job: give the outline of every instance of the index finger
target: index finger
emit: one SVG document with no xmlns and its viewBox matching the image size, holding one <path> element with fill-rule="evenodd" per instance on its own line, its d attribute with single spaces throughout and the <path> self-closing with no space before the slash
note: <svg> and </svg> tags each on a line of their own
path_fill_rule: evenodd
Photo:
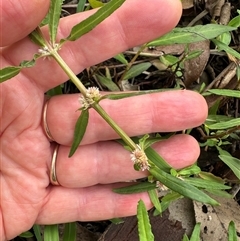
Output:
<svg viewBox="0 0 240 241">
<path fill-rule="evenodd" d="M 160 36 L 169 31 L 175 26 L 179 19 L 181 14 L 181 4 L 179 0 L 153 0 L 149 1 L 141 0 L 127 0 L 121 7 L 89 33 L 85 35 L 75 42 L 67 42 L 60 51 L 60 54 L 74 72 L 79 73 L 85 68 L 108 59 L 117 54 L 131 47 L 142 44 Z M 59 66 L 53 60 L 41 59 L 38 62 L 36 67 L 30 69 L 24 70 L 25 80 L 26 76 L 37 84 L 44 92 L 62 83 L 68 79 Z M 26 39 L 3 51 L 3 56 L 8 60 L 17 65 L 24 59 L 30 59 L 37 50 L 37 46 L 31 43 L 29 39 Z M 68 37 L 71 27 L 94 13 L 90 11 L 63 18 L 60 23 L 58 39 Z"/>
</svg>

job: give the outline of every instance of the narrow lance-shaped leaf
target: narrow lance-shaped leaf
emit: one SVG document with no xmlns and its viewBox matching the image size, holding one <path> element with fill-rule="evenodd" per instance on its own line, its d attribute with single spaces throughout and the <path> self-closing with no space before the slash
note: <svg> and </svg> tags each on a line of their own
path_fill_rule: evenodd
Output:
<svg viewBox="0 0 240 241">
<path fill-rule="evenodd" d="M 184 234 L 182 241 L 190 241 L 186 234 Z"/>
<path fill-rule="evenodd" d="M 156 183 L 144 182 L 142 182 L 140 183 L 128 186 L 115 189 L 112 190 L 115 192 L 121 194 L 128 194 L 144 192 L 151 190 L 156 189 Z"/>
<path fill-rule="evenodd" d="M 74 133 L 74 139 L 70 150 L 69 157 L 70 157 L 74 154 L 83 138 L 87 127 L 89 117 L 89 113 L 88 109 L 86 110 L 82 110 L 82 111 L 76 123 Z"/>
<path fill-rule="evenodd" d="M 29 68 L 34 66 L 35 64 L 35 56 L 34 59 L 29 61 L 30 60 L 25 60 L 21 62 L 19 66 L 9 66 L 5 68 L 1 69 L 0 70 L 0 83 L 4 82 L 5 81 L 14 77 L 19 74 L 22 68 Z"/>
<path fill-rule="evenodd" d="M 184 44 L 197 42 L 202 41 L 208 39 L 212 39 L 220 35 L 225 32 L 232 31 L 236 29 L 235 27 L 226 26 L 222 25 L 214 24 L 208 24 L 206 25 L 198 25 L 193 27 L 177 28 L 173 29 L 172 31 L 157 39 L 147 44 L 149 45 L 146 46 L 172 45 L 170 44 Z"/>
<path fill-rule="evenodd" d="M 160 214 L 162 213 L 162 209 L 161 204 L 158 197 L 156 190 L 149 190 L 148 192 L 150 199 L 154 206 Z"/>
<path fill-rule="evenodd" d="M 61 13 L 62 0 L 51 0 L 51 2 L 49 12 L 49 30 L 50 40 L 53 46 L 53 48 L 55 43 L 57 32 L 58 26 Z"/>
<path fill-rule="evenodd" d="M 147 211 L 144 203 L 141 199 L 138 203 L 137 210 L 138 228 L 139 240 L 142 241 L 154 241 L 154 237 L 151 230 L 151 226 Z"/>
<path fill-rule="evenodd" d="M 172 89 L 158 89 L 156 90 L 139 91 L 136 91 L 124 93 L 108 94 L 101 97 L 101 100 L 104 99 L 118 100 L 121 99 L 135 96 L 149 94 L 153 93 L 157 93 L 167 91 L 172 91 Z M 174 88 L 177 89 L 179 88 Z"/>
<path fill-rule="evenodd" d="M 46 225 L 44 228 L 44 241 L 59 241 L 59 236 L 58 225 Z"/>
<path fill-rule="evenodd" d="M 123 79 L 129 79 L 135 77 L 139 75 L 143 72 L 147 70 L 152 64 L 149 62 L 145 62 L 147 63 L 142 63 L 135 65 L 128 70 L 124 76 Z"/>
<path fill-rule="evenodd" d="M 5 68 L 4 68 L 0 70 L 0 83 L 1 83 L 7 80 L 12 78 L 20 73 L 21 69 L 21 67 L 18 67 L 10 66 Z"/>
<path fill-rule="evenodd" d="M 39 46 L 44 47 L 46 45 L 45 40 L 43 36 L 39 27 L 36 28 L 36 29 L 29 34 L 29 38 L 36 44 Z"/>
<path fill-rule="evenodd" d="M 66 223 L 65 225 L 63 237 L 63 241 L 75 241 L 76 239 L 76 223 L 74 222 L 72 223 Z"/>
<path fill-rule="evenodd" d="M 42 241 L 41 229 L 40 226 L 35 224 L 33 227 L 34 234 L 36 239 L 38 240 L 36 241 Z"/>
<path fill-rule="evenodd" d="M 224 89 L 211 89 L 207 91 L 213 94 L 226 96 L 231 97 L 240 98 L 240 90 L 236 90 Z"/>
<path fill-rule="evenodd" d="M 103 6 L 104 4 L 104 3 L 98 0 L 88 0 L 88 1 L 92 8 L 98 8 Z"/>
<path fill-rule="evenodd" d="M 219 155 L 219 157 L 225 164 L 229 166 L 231 170 L 232 170 L 239 180 L 240 180 L 240 159 L 238 159 L 232 156 L 223 155 Z"/>
<path fill-rule="evenodd" d="M 79 38 L 90 31 L 105 19 L 111 14 L 125 2 L 125 0 L 113 0 L 111 1 L 102 7 L 95 13 L 89 17 L 73 27 L 69 36 L 65 39 L 61 40 L 61 43 L 65 42 L 66 40 L 73 41 L 77 40 Z"/>
<path fill-rule="evenodd" d="M 203 192 L 201 191 L 197 188 L 187 183 L 182 180 L 167 173 L 155 167 L 151 167 L 149 171 L 153 176 L 163 184 L 172 190 L 184 196 L 197 201 L 210 204 L 211 205 L 218 205 L 218 202 L 213 199 Z"/>
<path fill-rule="evenodd" d="M 209 129 L 214 130 L 221 130 L 230 128 L 235 127 L 240 125 L 240 118 L 236 118 L 225 122 L 216 123 L 208 126 Z"/>
<path fill-rule="evenodd" d="M 191 236 L 190 241 L 199 241 L 200 239 L 200 230 L 201 232 L 200 228 L 201 224 L 199 223 L 198 222 L 195 226 Z"/>
<path fill-rule="evenodd" d="M 219 190 L 231 189 L 231 187 L 229 186 L 227 186 L 221 183 L 211 180 L 212 181 L 208 180 L 205 180 L 200 178 L 186 177 L 185 176 L 184 181 L 194 186 L 205 189 L 207 188 L 212 189 L 221 189 Z M 239 163 L 240 165 L 240 162 Z"/>
<path fill-rule="evenodd" d="M 153 148 L 149 147 L 146 150 L 145 148 L 145 153 L 147 156 L 149 160 L 160 169 L 166 172 L 169 172 L 171 168 L 171 166 L 156 152 Z"/>
<path fill-rule="evenodd" d="M 228 241 L 237 241 L 238 237 L 237 239 L 237 234 L 235 224 L 232 220 L 229 224 L 228 229 Z"/>
<path fill-rule="evenodd" d="M 218 50 L 223 50 L 227 53 L 239 59 L 240 59 L 240 53 L 239 53 L 230 47 L 223 43 L 215 39 L 210 40 L 220 49 Z"/>
<path fill-rule="evenodd" d="M 31 238 L 35 236 L 29 231 L 27 231 L 22 233 L 18 236 L 22 238 L 28 238 L 26 239 Z"/>
<path fill-rule="evenodd" d="M 77 6 L 77 13 L 82 12 L 83 12 L 85 7 L 86 1 L 87 0 L 79 0 Z"/>
</svg>

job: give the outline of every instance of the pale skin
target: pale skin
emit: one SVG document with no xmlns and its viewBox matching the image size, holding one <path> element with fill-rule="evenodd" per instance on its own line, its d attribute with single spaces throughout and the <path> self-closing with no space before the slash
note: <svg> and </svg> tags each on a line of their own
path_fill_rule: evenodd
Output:
<svg viewBox="0 0 240 241">
<path fill-rule="evenodd" d="M 134 172 L 130 158 L 130 154 L 114 141 L 118 137 L 96 112 L 91 111 L 89 125 L 82 144 L 72 158 L 68 158 L 69 149 L 72 141 L 74 125 L 79 115 L 76 111 L 80 106 L 77 95 L 65 95 L 51 98 L 47 113 L 49 128 L 56 142 L 60 144 L 57 160 L 56 168 L 58 180 L 61 186 L 51 186 L 49 178 L 49 171 L 53 150 L 53 145 L 46 136 L 42 124 L 42 111 L 45 100 L 44 93 L 48 90 L 66 81 L 67 77 L 54 61 L 44 60 L 39 60 L 36 67 L 24 70 L 21 74 L 8 81 L 0 84 L 0 117 L 1 123 L 0 148 L 1 152 L 0 179 L 0 240 L 8 240 L 29 229 L 34 224 L 50 224 L 77 221 L 101 220 L 132 215 L 136 214 L 136 205 L 139 199 L 143 200 L 149 209 L 152 205 L 146 193 L 130 195 L 120 195 L 112 192 L 112 188 L 124 185 L 124 181 L 130 180 L 147 176 L 147 172 Z M 127 0 L 121 8 L 95 29 L 76 42 L 68 43 L 59 53 L 76 74 L 84 69 L 111 57 L 131 47 L 136 46 L 151 40 L 171 30 L 177 23 L 181 14 L 180 0 L 154 0 L 150 2 L 143 0 Z M 130 98 L 117 101 L 104 100 L 101 104 L 119 125 L 131 136 L 140 135 L 146 133 L 182 130 L 200 125 L 205 120 L 207 113 L 207 107 L 203 98 L 196 93 L 189 91 L 175 91 Z M 1 68 L 10 65 L 18 65 L 22 59 L 31 59 L 38 48 L 26 36 L 40 23 L 47 11 L 49 0 L 26 0 L 12 1 L 0 1 L 1 16 L 0 21 L 1 26 L 0 33 L 1 53 Z M 154 148 L 175 168 L 180 168 L 190 165 L 195 162 L 199 154 L 199 147 L 197 141 L 188 135 L 177 135 L 172 138 L 163 142 L 155 144 Z M 59 38 L 67 37 L 70 27 L 92 13 L 86 12 L 63 19 L 60 26 Z"/>
</svg>

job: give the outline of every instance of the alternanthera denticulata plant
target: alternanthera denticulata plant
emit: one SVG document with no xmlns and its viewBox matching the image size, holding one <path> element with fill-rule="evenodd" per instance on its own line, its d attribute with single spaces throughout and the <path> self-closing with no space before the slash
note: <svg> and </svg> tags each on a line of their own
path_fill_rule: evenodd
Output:
<svg viewBox="0 0 240 241">
<path fill-rule="evenodd" d="M 148 191 L 152 204 L 154 204 L 157 213 L 160 213 L 167 208 L 170 202 L 184 196 L 201 202 L 215 205 L 219 204 L 203 191 L 222 190 L 231 188 L 219 182 L 200 178 L 201 170 L 195 165 L 179 170 L 175 170 L 165 162 L 163 158 L 155 151 L 151 147 L 152 144 L 162 139 L 161 137 L 151 137 L 147 134 L 141 138 L 130 138 L 115 122 L 105 111 L 100 104 L 101 100 L 105 99 L 116 100 L 132 96 L 155 92 L 164 91 L 162 90 L 144 91 L 128 93 L 113 93 L 101 95 L 97 87 L 86 88 L 62 58 L 60 49 L 64 48 L 64 44 L 69 41 L 75 41 L 90 31 L 116 10 L 124 4 L 125 0 L 113 0 L 109 2 L 88 18 L 74 26 L 70 31 L 69 35 L 57 42 L 56 39 L 61 11 L 62 0 L 51 0 L 51 3 L 48 15 L 48 20 L 49 40 L 43 35 L 40 27 L 37 27 L 29 36 L 31 40 L 39 46 L 39 50 L 31 60 L 24 60 L 17 66 L 9 66 L 0 70 L 0 83 L 9 79 L 17 75 L 24 68 L 29 68 L 35 65 L 36 61 L 44 57 L 46 65 L 51 61 L 56 61 L 72 82 L 78 88 L 81 93 L 79 100 L 79 109 L 80 115 L 76 123 L 74 134 L 73 141 L 69 155 L 70 158 L 78 147 L 85 133 L 89 117 L 89 109 L 93 108 L 114 130 L 120 137 L 119 143 L 129 150 L 129 161 L 132 161 L 135 169 L 139 171 L 148 170 L 150 174 L 147 181 L 125 188 L 121 188 L 113 191 L 124 194 Z M 181 41 L 184 35 L 191 42 L 204 38 L 211 39 L 216 37 L 220 34 L 225 32 L 234 30 L 235 28 L 227 26 L 214 25 L 216 26 L 209 25 L 196 29 L 187 28 L 184 32 L 177 29 L 164 37 L 146 44 L 146 46 L 170 44 L 168 40 L 174 36 L 175 41 Z M 146 240 L 151 241 L 153 236 L 145 233 L 150 231 L 150 225 L 146 225 L 146 215 L 141 215 L 144 211 L 144 206 L 140 200 L 137 210 L 139 219 L 139 232 L 140 240 Z M 168 194 L 159 201 L 156 189 L 164 185 L 170 190 Z"/>
</svg>

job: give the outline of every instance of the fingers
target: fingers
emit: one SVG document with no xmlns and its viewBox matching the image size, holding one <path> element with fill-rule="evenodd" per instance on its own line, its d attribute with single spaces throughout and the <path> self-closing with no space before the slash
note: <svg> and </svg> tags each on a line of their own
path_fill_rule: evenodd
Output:
<svg viewBox="0 0 240 241">
<path fill-rule="evenodd" d="M 0 24 L 1 28 L 0 35 L 0 46 L 4 46 L 9 45 L 23 38 L 36 28 L 36 27 L 41 21 L 47 13 L 50 0 L 46 1 L 32 0 L 31 1 L 25 0 L 16 1 L 12 0 L 5 1 L 0 1 L 0 7 L 1 11 Z"/>
<path fill-rule="evenodd" d="M 127 0 L 121 7 L 108 18 L 93 30 L 81 38 L 77 41 L 68 43 L 61 48 L 60 54 L 74 72 L 79 73 L 85 68 L 105 60 L 133 46 L 136 46 L 149 41 L 171 30 L 177 23 L 181 14 L 181 4 L 179 0 L 152 0 L 150 5 L 148 1 L 142 0 Z M 37 83 L 38 86 L 45 92 L 49 89 L 54 87 L 66 81 L 68 78 L 52 59 L 52 61 L 46 60 L 39 60 L 36 68 L 24 70 L 24 74 Z M 27 39 L 26 39 L 8 49 L 5 49 L 3 55 L 13 63 L 19 64 L 22 60 L 31 58 L 38 48 Z M 62 19 L 59 30 L 59 39 L 69 36 L 70 28 L 94 12 L 90 11 L 75 15 Z M 39 73 L 37 76 L 36 71 Z"/>
<path fill-rule="evenodd" d="M 122 99 L 117 101 L 109 100 L 102 101 L 101 104 L 106 111 L 128 135 L 133 136 L 156 132 L 164 132 L 177 131 L 190 128 L 195 127 L 203 123 L 207 115 L 207 106 L 203 97 L 195 92 L 184 90 L 182 91 L 171 91 L 154 94 Z M 63 145 L 71 145 L 73 139 L 75 123 L 81 112 L 75 111 L 81 107 L 78 101 L 78 95 L 65 95 L 63 96 L 57 96 L 50 99 L 47 112 L 47 120 L 49 129 L 55 141 Z M 94 110 L 90 110 L 90 116 L 86 132 L 81 144 L 87 144 L 94 143 L 98 141 L 120 138 L 109 126 Z"/>
<path fill-rule="evenodd" d="M 61 186 L 72 188 L 75 188 L 91 186 L 98 184 L 107 184 L 128 181 L 141 178 L 148 175 L 148 172 L 138 172 L 133 169 L 133 164 L 130 157 L 130 152 L 124 149 L 121 145 L 116 142 L 107 141 L 109 142 L 102 142 L 95 144 L 80 146 L 76 153 L 69 159 L 68 156 L 70 148 L 65 146 L 60 146 L 57 158 L 56 167 L 57 179 Z M 195 139 L 188 135 L 177 135 L 169 139 L 159 142 L 154 145 L 154 149 L 174 168 L 182 168 L 193 164 L 197 159 L 199 155 L 199 145 Z"/>
<path fill-rule="evenodd" d="M 45 200 L 45 203 L 36 220 L 36 224 L 50 224 L 63 223 L 77 221 L 84 221 L 105 220 L 117 217 L 130 216 L 136 214 L 136 209 L 137 203 L 141 198 L 148 209 L 152 206 L 147 193 L 143 193 L 128 195 L 122 195 L 114 193 L 111 189 L 120 187 L 119 183 L 111 185 L 100 185 L 79 189 L 72 189 L 61 187 L 49 188 L 49 194 Z"/>
<path fill-rule="evenodd" d="M 104 220 L 116 217 L 130 216 L 136 214 L 136 204 L 142 198 L 148 209 L 152 206 L 147 193 L 141 193 L 129 195 L 122 195 L 114 193 L 111 189 L 126 185 L 126 183 L 122 184 L 118 184 L 98 185 L 77 189 L 72 189 L 60 186 L 56 187 L 49 187 L 49 194 L 44 201 L 43 209 L 39 213 L 36 223 L 41 224 L 47 224 L 71 222 L 76 220 L 83 221 Z M 81 147 L 74 157 L 70 159 L 64 157 L 66 151 L 65 148 L 59 150 L 59 156 L 57 162 L 57 172 L 60 182 L 74 187 L 81 186 L 87 182 L 96 181 L 96 176 L 99 175 L 101 180 L 106 183 L 108 178 L 113 179 L 113 174 L 117 175 L 117 179 L 121 179 L 120 174 L 128 178 L 137 176 L 134 171 L 128 154 L 122 147 L 115 143 L 108 142 L 105 147 L 103 144 L 97 148 L 99 156 L 96 160 L 95 152 L 92 149 L 92 145 L 88 147 Z M 180 135 L 157 144 L 154 148 L 160 152 L 173 166 L 177 168 L 186 165 L 191 165 L 197 157 L 199 153 L 199 149 L 197 144 L 190 136 Z M 98 172 L 94 173 L 93 170 L 98 168 Z M 84 151 L 87 151 L 88 155 L 84 156 Z M 108 156 L 107 152 L 111 154 Z M 75 175 L 75 181 L 73 178 Z"/>
</svg>

